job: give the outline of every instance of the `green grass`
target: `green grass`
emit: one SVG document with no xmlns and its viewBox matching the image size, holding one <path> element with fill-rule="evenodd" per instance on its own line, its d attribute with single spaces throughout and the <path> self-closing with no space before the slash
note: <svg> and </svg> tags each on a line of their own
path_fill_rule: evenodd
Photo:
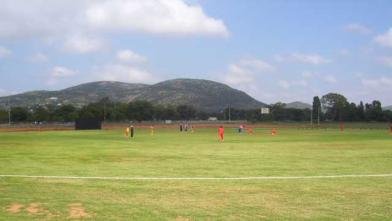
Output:
<svg viewBox="0 0 392 221">
<path fill-rule="evenodd" d="M 278 131 L 278 136 L 270 136 L 267 130 L 256 130 L 254 135 L 238 134 L 227 128 L 224 143 L 217 142 L 215 129 L 202 129 L 186 134 L 167 129 L 156 129 L 155 136 L 150 136 L 148 130 L 137 130 L 135 139 L 131 141 L 124 139 L 122 131 L 16 132 L 0 133 L 0 174 L 46 175 L 65 176 L 178 177 L 236 177 L 259 176 L 296 176 L 358 174 L 392 174 L 392 137 L 387 130 L 346 130 L 342 132 L 333 129 L 307 130 L 283 129 Z M 392 177 L 372 177 L 300 180 L 146 180 L 140 181 L 44 179 L 40 178 L 9 178 L 0 178 L 0 220 L 71 220 L 69 209 L 76 203 L 89 214 L 83 219 L 92 220 L 303 220 L 392 220 Z M 9 212 L 10 206 L 18 204 L 22 207 L 19 211 Z M 36 210 L 27 209 L 37 202 Z"/>
</svg>

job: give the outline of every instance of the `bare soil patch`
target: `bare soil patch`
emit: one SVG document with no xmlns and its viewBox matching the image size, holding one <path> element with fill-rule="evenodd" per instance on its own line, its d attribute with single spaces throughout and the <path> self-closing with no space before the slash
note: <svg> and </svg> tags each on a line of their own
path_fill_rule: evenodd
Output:
<svg viewBox="0 0 392 221">
<path fill-rule="evenodd" d="M 176 221 L 190 221 L 191 219 L 181 216 L 177 216 L 175 220 Z"/>
<path fill-rule="evenodd" d="M 26 213 L 32 216 L 39 216 L 46 215 L 48 219 L 59 216 L 59 214 L 54 214 L 49 211 L 43 207 L 42 207 L 41 203 L 35 202 L 33 202 L 28 205 L 24 205 L 19 203 L 13 203 L 8 206 L 7 205 L 6 211 L 12 214 L 17 214 L 23 212 L 28 212 Z"/>
<path fill-rule="evenodd" d="M 10 126 L 0 126 L 0 132 L 20 132 L 39 131 L 57 131 L 74 130 L 74 127 L 68 126 L 51 126 L 53 125 L 47 126 L 43 126 L 25 125 L 14 125 Z"/>
<path fill-rule="evenodd" d="M 34 215 L 41 214 L 47 211 L 45 209 L 41 207 L 40 203 L 30 203 L 28 207 L 26 208 L 26 212 L 27 211 L 29 215 Z"/>
<path fill-rule="evenodd" d="M 6 209 L 7 212 L 14 214 L 19 213 L 24 206 L 24 205 L 17 203 L 13 203 L 9 205 Z"/>
<path fill-rule="evenodd" d="M 92 216 L 90 214 L 86 212 L 86 210 L 81 203 L 73 203 L 68 205 L 69 207 L 69 218 L 73 219 L 88 218 Z"/>
</svg>

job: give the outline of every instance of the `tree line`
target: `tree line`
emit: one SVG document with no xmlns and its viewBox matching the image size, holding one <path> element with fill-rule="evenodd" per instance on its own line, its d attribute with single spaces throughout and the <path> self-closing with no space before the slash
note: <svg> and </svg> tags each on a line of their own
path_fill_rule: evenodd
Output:
<svg viewBox="0 0 392 221">
<path fill-rule="evenodd" d="M 165 106 L 161 105 L 153 105 L 152 103 L 145 101 L 135 101 L 128 103 L 113 102 L 106 98 L 104 98 L 97 102 L 89 104 L 80 108 L 74 106 L 69 104 L 61 105 L 38 105 L 30 107 L 12 107 L 10 111 L 11 122 L 72 122 L 80 118 L 96 118 L 108 121 L 130 121 L 173 120 L 193 120 L 197 119 L 202 120 L 206 120 L 210 115 L 202 111 L 198 111 L 190 105 L 180 105 L 176 106 L 172 105 Z M 4 123 L 9 121 L 9 111 L 5 109 L 0 109 L 0 122 Z"/>
<path fill-rule="evenodd" d="M 322 121 L 347 121 L 351 122 L 360 121 L 376 121 L 383 122 L 392 120 L 392 111 L 388 110 L 383 110 L 381 102 L 377 100 L 375 100 L 370 103 L 363 103 L 361 100 L 359 104 L 347 101 L 347 98 L 340 94 L 334 93 L 328 93 L 320 98 L 316 96 L 313 99 L 313 113 L 312 115 L 315 120 L 319 116 Z"/>
<path fill-rule="evenodd" d="M 338 122 L 363 122 L 367 121 L 390 122 L 392 121 L 392 110 L 382 110 L 382 105 L 380 101 L 376 100 L 365 104 L 361 101 L 358 105 L 353 102 L 349 102 L 343 95 L 335 93 L 328 93 L 320 98 L 316 95 L 313 99 L 313 103 L 311 108 L 298 109 L 294 108 L 287 108 L 285 104 L 280 102 L 269 105 L 270 110 L 270 114 L 262 115 L 259 109 L 255 110 L 242 110 L 225 108 L 224 115 L 220 118 L 227 120 L 230 113 L 231 120 L 246 120 L 255 122 L 258 121 L 294 121 L 299 122 L 307 121 L 315 123 L 327 121 Z"/>
<path fill-rule="evenodd" d="M 251 122 L 266 121 L 294 121 L 298 122 L 311 121 L 315 122 L 332 121 L 392 121 L 392 111 L 386 110 L 382 110 L 381 102 L 376 100 L 365 104 L 361 102 L 357 104 L 348 101 L 343 95 L 335 93 L 329 93 L 320 98 L 317 96 L 313 98 L 313 103 L 312 108 L 301 109 L 287 108 L 285 104 L 280 102 L 269 105 L 270 110 L 270 114 L 261 114 L 260 109 L 245 110 L 228 107 L 216 113 L 208 113 L 198 110 L 191 106 L 187 105 L 169 105 L 165 106 L 161 105 L 156 105 L 146 101 L 135 101 L 128 103 L 124 103 L 114 102 L 106 98 L 79 108 L 69 104 L 61 105 L 38 105 L 30 107 L 11 107 L 11 122 L 72 122 L 79 118 L 97 118 L 107 121 L 142 121 L 183 120 L 206 120 L 210 117 L 214 117 L 220 120 L 246 120 Z M 0 109 L 0 123 L 6 123 L 9 119 L 9 111 L 5 109 Z"/>
</svg>

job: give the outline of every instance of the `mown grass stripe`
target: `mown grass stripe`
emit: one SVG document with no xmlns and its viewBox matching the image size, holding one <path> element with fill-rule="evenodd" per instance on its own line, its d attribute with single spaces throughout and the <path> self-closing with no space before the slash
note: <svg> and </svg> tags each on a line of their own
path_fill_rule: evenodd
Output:
<svg viewBox="0 0 392 221">
<path fill-rule="evenodd" d="M 84 176 L 57 176 L 35 175 L 16 175 L 4 174 L 0 176 L 0 178 L 28 178 L 51 179 L 79 179 L 102 180 L 288 180 L 311 179 L 326 179 L 349 178 L 360 178 L 383 177 L 392 177 L 392 174 L 356 174 L 334 175 L 327 175 L 305 176 L 265 176 L 243 177 L 113 177 L 91 176 L 92 177 Z"/>
</svg>

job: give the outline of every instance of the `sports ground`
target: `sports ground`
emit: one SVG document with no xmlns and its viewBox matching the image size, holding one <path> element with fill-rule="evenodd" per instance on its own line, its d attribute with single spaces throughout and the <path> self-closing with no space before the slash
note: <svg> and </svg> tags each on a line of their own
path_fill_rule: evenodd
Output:
<svg viewBox="0 0 392 221">
<path fill-rule="evenodd" d="M 337 129 L 314 129 L 278 128 L 277 136 L 271 136 L 269 129 L 255 128 L 253 135 L 238 134 L 234 128 L 226 128 L 225 142 L 218 142 L 216 128 L 197 128 L 194 133 L 181 133 L 175 128 L 156 128 L 153 137 L 148 129 L 136 129 L 136 136 L 131 141 L 124 138 L 122 129 L 95 131 L 66 131 L 0 132 L 0 220 L 211 220 L 392 220 L 392 136 L 387 129 L 374 129 L 370 130 L 348 129 L 342 132 Z"/>
</svg>

